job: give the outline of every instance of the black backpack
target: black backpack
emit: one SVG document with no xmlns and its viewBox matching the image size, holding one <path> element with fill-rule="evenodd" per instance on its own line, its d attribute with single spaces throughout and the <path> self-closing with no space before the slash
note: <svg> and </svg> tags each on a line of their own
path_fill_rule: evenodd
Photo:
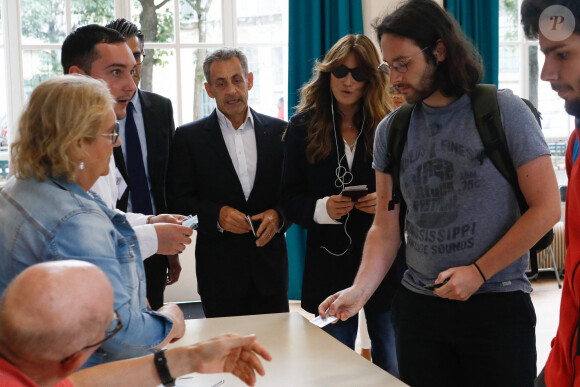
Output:
<svg viewBox="0 0 580 387">
<path fill-rule="evenodd" d="M 497 96 L 497 89 L 495 85 L 478 84 L 469 95 L 471 100 L 476 126 L 484 146 L 485 153 L 493 163 L 496 168 L 512 186 L 515 192 L 521 215 L 525 212 L 529 207 L 520 189 L 517 178 L 517 173 L 512 163 L 501 119 Z M 396 112 L 393 118 L 387 142 L 387 170 L 392 174 L 393 182 L 392 198 L 388 204 L 388 209 L 392 210 L 397 203 L 401 204 L 399 220 L 401 230 L 403 230 L 406 212 L 406 206 L 402 198 L 400 187 L 400 163 L 404 146 L 407 139 L 407 135 L 414 104 L 405 103 Z M 553 242 L 553 230 L 551 229 L 531 248 L 530 253 L 534 256 L 540 251 L 548 247 Z M 522 98 L 534 115 L 541 127 L 541 117 L 538 111 L 530 101 Z M 529 259 L 532 264 L 532 272 L 537 272 L 537 260 Z"/>
</svg>

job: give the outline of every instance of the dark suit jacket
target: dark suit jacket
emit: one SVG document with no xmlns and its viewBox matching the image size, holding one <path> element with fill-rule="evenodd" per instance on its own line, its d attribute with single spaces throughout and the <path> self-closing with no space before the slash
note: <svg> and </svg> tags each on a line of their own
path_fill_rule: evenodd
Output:
<svg viewBox="0 0 580 387">
<path fill-rule="evenodd" d="M 284 162 L 282 182 L 282 201 L 286 216 L 291 222 L 296 223 L 307 229 L 307 241 L 302 293 L 302 307 L 310 313 L 317 313 L 318 305 L 325 299 L 336 292 L 352 285 L 360 264 L 366 235 L 374 219 L 374 215 L 353 209 L 348 217 L 341 217 L 342 225 L 328 224 L 317 224 L 313 219 L 317 200 L 328 196 L 340 194 L 342 187 L 336 187 L 338 161 L 340 156 L 342 165 L 348 172 L 349 168 L 344 152 L 344 144 L 342 137 L 338 137 L 338 156 L 333 134 L 331 132 L 333 148 L 328 157 L 313 164 L 308 163 L 306 156 L 306 137 L 310 120 L 307 115 L 301 114 L 291 118 L 284 144 Z M 348 185 L 367 185 L 369 193 L 376 192 L 375 175 L 372 165 L 372 158 L 365 154 L 364 143 L 361 137 L 357 142 L 351 171 L 353 179 Z M 387 311 L 398 283 L 396 270 L 391 270 L 364 308 L 375 311 Z M 351 244 L 344 230 L 344 223 L 352 240 Z M 331 254 L 322 248 L 323 246 L 338 256 Z"/>
<path fill-rule="evenodd" d="M 201 297 L 224 298 L 239 298 L 244 296 L 252 280 L 263 295 L 270 295 L 288 291 L 288 264 L 285 238 L 283 232 L 277 233 L 267 245 L 259 248 L 255 246 L 255 237 L 250 233 L 236 234 L 225 231 L 220 233 L 217 228 L 220 208 L 230 206 L 246 214 L 254 215 L 269 209 L 275 209 L 283 216 L 279 203 L 279 187 L 283 155 L 281 138 L 287 122 L 250 111 L 253 115 L 257 149 L 257 169 L 253 188 L 247 202 L 219 126 L 216 110 L 209 116 L 178 128 L 172 143 L 167 176 L 167 194 L 169 210 L 173 213 L 198 215 L 199 223 L 196 242 L 196 267 L 198 282 L 198 291 Z"/>
<path fill-rule="evenodd" d="M 138 90 L 143 116 L 147 148 L 147 164 L 151 188 L 151 192 L 156 209 L 157 214 L 166 213 L 167 209 L 165 193 L 165 176 L 169 154 L 169 149 L 175 130 L 172 105 L 170 100 L 157 94 L 145 91 Z M 129 183 L 126 167 L 122 152 L 122 147 L 114 147 L 114 155 L 116 165 L 126 182 Z M 117 203 L 117 207 L 123 211 L 127 211 L 127 206 L 129 194 L 129 188 L 124 193 L 122 197 Z"/>
</svg>

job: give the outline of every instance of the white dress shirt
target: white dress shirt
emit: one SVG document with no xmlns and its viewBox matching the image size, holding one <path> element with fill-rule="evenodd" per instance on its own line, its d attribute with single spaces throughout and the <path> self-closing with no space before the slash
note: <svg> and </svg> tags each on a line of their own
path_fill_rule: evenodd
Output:
<svg viewBox="0 0 580 387">
<path fill-rule="evenodd" d="M 254 121 L 248 106 L 246 119 L 242 125 L 237 129 L 234 128 L 230 120 L 218 109 L 216 109 L 220 128 L 229 154 L 242 187 L 246 199 L 247 201 L 252 190 L 255 179 L 257 163 L 257 149 L 254 126 Z"/>
</svg>

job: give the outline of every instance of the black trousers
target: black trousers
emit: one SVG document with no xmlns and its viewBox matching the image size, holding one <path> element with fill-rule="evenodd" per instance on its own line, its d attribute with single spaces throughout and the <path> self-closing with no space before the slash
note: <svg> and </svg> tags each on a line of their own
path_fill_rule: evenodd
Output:
<svg viewBox="0 0 580 387">
<path fill-rule="evenodd" d="M 536 319 L 535 312 L 529 295 L 522 292 L 492 293 L 472 296 L 468 301 L 456 301 L 417 294 L 401 286 L 393 301 L 392 314 L 395 332 L 397 355 L 401 380 L 414 387 L 429 386 L 466 386 L 494 387 L 507 386 L 533 386 L 536 373 L 535 325 Z"/>
<path fill-rule="evenodd" d="M 164 300 L 164 291 L 166 286 L 168 266 L 168 258 L 164 255 L 156 254 L 144 260 L 144 264 L 146 279 L 146 283 L 147 287 L 146 292 L 151 309 L 156 310 L 163 306 Z"/>
<path fill-rule="evenodd" d="M 287 291 L 268 295 L 262 295 L 252 283 L 246 294 L 240 297 L 226 298 L 221 298 L 209 297 L 206 295 L 200 295 L 205 316 L 209 318 L 216 317 L 221 317 L 247 315 L 289 312 L 289 307 Z"/>
</svg>

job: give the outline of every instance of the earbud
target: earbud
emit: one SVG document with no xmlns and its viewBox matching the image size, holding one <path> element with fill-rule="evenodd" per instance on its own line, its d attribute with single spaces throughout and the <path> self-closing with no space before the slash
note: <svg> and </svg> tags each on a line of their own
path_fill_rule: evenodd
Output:
<svg viewBox="0 0 580 387">
<path fill-rule="evenodd" d="M 346 152 L 341 158 L 338 145 L 338 135 L 335 124 L 332 87 L 330 89 L 330 98 L 332 121 L 337 155 L 338 165 L 335 171 L 336 178 L 335 183 L 335 187 L 342 187 L 342 189 L 353 181 L 354 177 L 352 173 L 345 167 L 341 165 L 342 158 L 346 157 Z M 347 224 L 351 213 L 349 212 L 343 225 L 344 231 L 349 241 L 349 244 L 346 250 L 341 253 L 334 253 L 324 246 L 319 246 L 333 256 L 341 256 L 352 250 L 352 239 L 347 230 Z M 355 141 L 356 144 L 364 128 L 365 120 L 365 112 L 363 106 L 363 119 L 362 126 Z"/>
</svg>

